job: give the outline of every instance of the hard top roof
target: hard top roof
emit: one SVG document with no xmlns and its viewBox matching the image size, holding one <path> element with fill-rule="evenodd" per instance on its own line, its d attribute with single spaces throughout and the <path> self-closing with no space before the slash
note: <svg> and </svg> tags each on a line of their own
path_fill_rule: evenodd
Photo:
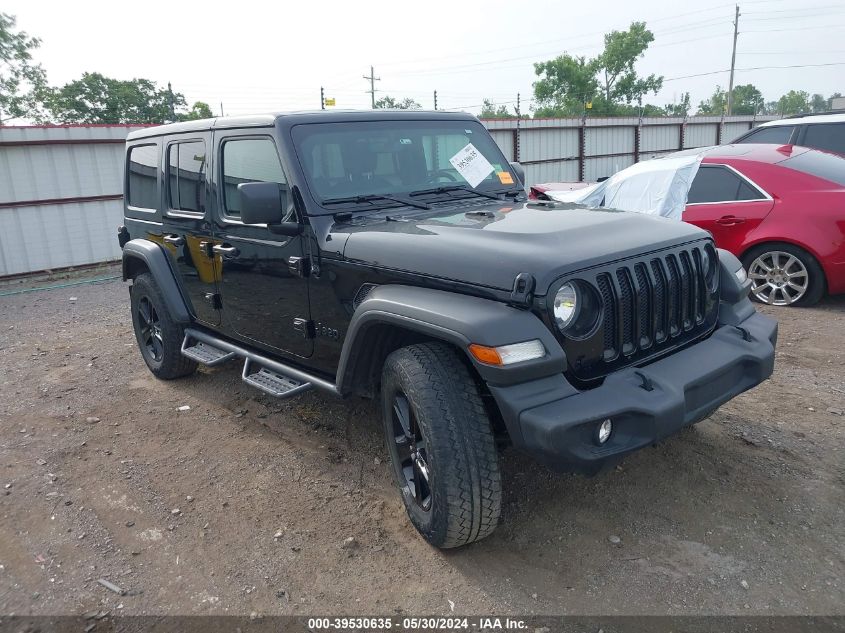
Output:
<svg viewBox="0 0 845 633">
<path fill-rule="evenodd" d="M 282 112 L 239 116 L 219 117 L 161 125 L 131 132 L 127 137 L 128 141 L 144 138 L 189 132 L 204 131 L 212 129 L 225 129 L 255 127 L 268 127 L 274 125 L 278 119 L 284 119 L 291 124 L 300 123 L 329 123 L 363 121 L 404 120 L 429 120 L 433 119 L 452 120 L 477 120 L 474 115 L 462 112 L 375 109 L 377 110 L 325 110 Z"/>
</svg>

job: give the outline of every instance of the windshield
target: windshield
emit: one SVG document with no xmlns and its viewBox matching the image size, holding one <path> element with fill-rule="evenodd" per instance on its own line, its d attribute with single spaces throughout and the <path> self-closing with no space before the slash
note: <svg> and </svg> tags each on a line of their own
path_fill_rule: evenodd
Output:
<svg viewBox="0 0 845 633">
<path fill-rule="evenodd" d="M 292 130 L 294 144 L 310 190 L 316 199 L 330 212 L 338 210 L 328 201 L 372 196 L 389 196 L 406 198 L 409 194 L 436 189 L 465 189 L 482 193 L 522 190 L 517 178 L 500 150 L 484 127 L 479 122 L 446 120 L 432 121 L 392 120 L 388 121 L 309 124 L 297 125 Z"/>
</svg>

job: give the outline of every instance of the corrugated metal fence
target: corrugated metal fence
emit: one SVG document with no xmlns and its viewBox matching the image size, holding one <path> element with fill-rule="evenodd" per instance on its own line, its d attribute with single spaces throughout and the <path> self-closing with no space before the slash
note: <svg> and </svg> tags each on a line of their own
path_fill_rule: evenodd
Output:
<svg viewBox="0 0 845 633">
<path fill-rule="evenodd" d="M 0 127 L 0 277 L 107 261 L 121 257 L 114 230 L 122 222 L 123 145 L 127 134 L 140 126 L 82 126 Z M 642 159 L 681 149 L 725 143 L 767 118 L 737 117 L 693 117 L 685 120 L 680 118 L 608 118 L 520 120 L 491 120 L 483 121 L 507 156 L 524 164 L 528 182 L 596 180 Z"/>
<path fill-rule="evenodd" d="M 729 142 L 759 123 L 778 117 L 753 117 L 749 116 L 715 117 L 700 116 L 687 118 L 572 118 L 520 120 L 487 120 L 483 121 L 507 156 L 525 166 L 527 185 L 544 182 L 593 181 L 601 177 L 610 175 L 641 160 L 684 149 L 714 145 Z"/>
<path fill-rule="evenodd" d="M 82 265 L 118 259 L 121 253 L 116 238 L 116 228 L 122 221 L 123 158 L 125 137 L 135 126 L 36 126 L 32 127 L 0 127 L 0 276 Z"/>
</svg>

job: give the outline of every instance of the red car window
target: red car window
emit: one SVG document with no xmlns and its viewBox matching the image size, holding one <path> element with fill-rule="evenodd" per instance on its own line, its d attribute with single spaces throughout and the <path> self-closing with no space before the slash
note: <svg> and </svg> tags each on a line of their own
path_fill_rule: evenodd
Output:
<svg viewBox="0 0 845 633">
<path fill-rule="evenodd" d="M 798 171 L 841 185 L 845 186 L 845 157 L 818 151 L 810 150 L 782 161 L 778 165 Z"/>
<path fill-rule="evenodd" d="M 733 171 L 725 167 L 713 165 L 701 165 L 694 179 L 688 194 L 688 204 L 697 204 L 719 202 L 763 199 L 764 196 Z"/>
</svg>

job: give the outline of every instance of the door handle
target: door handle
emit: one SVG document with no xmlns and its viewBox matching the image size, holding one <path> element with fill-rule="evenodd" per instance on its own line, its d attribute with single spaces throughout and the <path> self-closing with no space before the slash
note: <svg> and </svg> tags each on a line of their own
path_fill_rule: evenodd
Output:
<svg viewBox="0 0 845 633">
<path fill-rule="evenodd" d="M 731 215 L 726 215 L 716 220 L 715 223 L 722 226 L 731 226 L 743 223 L 746 219 L 744 218 Z"/>
<path fill-rule="evenodd" d="M 176 246 L 180 246 L 184 245 L 185 241 L 183 237 L 178 235 L 164 235 L 163 240 L 165 243 L 170 244 Z"/>
<path fill-rule="evenodd" d="M 226 258 L 233 258 L 238 256 L 240 252 L 238 248 L 221 244 L 216 244 L 212 247 L 212 251 L 216 254 L 218 254 L 225 259 Z"/>
</svg>

